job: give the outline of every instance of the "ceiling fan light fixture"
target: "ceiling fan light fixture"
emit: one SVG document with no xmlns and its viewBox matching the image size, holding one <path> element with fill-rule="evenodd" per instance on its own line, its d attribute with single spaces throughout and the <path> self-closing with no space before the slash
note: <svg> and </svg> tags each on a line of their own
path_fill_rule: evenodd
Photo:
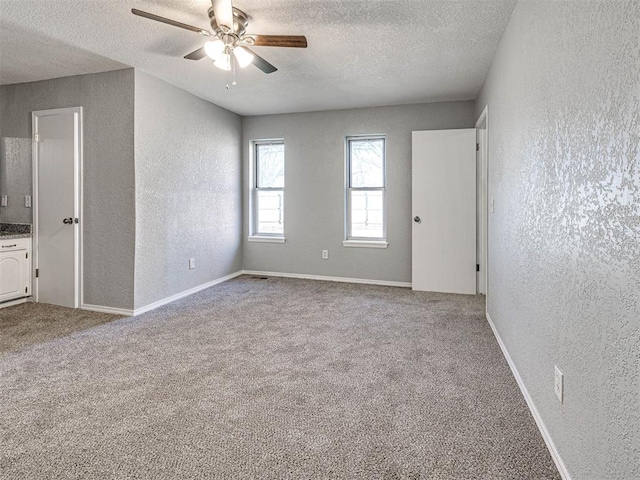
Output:
<svg viewBox="0 0 640 480">
<path fill-rule="evenodd" d="M 222 54 L 218 56 L 218 57 L 214 62 L 214 66 L 215 66 L 220 69 L 226 71 L 230 71 L 231 69 L 231 56 L 230 54 L 226 52 Z"/>
<path fill-rule="evenodd" d="M 252 64 L 266 74 L 270 74 L 277 71 L 276 67 L 260 56 L 244 46 L 308 48 L 306 37 L 299 35 L 267 35 L 255 34 L 245 35 L 249 21 L 249 15 L 233 6 L 233 0 L 210 0 L 212 5 L 208 10 L 209 21 L 212 31 L 171 19 L 133 8 L 131 10 L 132 14 L 193 32 L 209 38 L 202 47 L 184 56 L 185 59 L 198 61 L 206 57 L 211 59 L 216 67 L 226 71 L 232 70 L 235 78 L 236 66 L 243 68 Z"/>
<path fill-rule="evenodd" d="M 234 48 L 233 53 L 238 62 L 238 65 L 242 68 L 246 67 L 252 63 L 254 59 L 254 55 L 244 48 L 240 46 Z"/>
<path fill-rule="evenodd" d="M 225 44 L 222 40 L 218 39 L 213 41 L 209 41 L 204 44 L 204 48 L 206 55 L 214 61 L 218 59 L 223 53 L 225 49 Z"/>
</svg>

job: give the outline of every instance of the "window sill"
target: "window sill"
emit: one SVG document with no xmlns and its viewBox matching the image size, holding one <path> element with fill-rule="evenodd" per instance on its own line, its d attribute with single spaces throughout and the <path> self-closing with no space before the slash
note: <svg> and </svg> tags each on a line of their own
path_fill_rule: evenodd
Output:
<svg viewBox="0 0 640 480">
<path fill-rule="evenodd" d="M 279 244 L 285 243 L 286 239 L 285 237 L 269 236 L 250 236 L 246 239 L 250 242 L 265 243 L 281 243 Z"/>
<path fill-rule="evenodd" d="M 371 248 L 388 248 L 388 242 L 381 240 L 370 241 L 364 240 L 346 240 L 342 242 L 345 247 Z"/>
</svg>

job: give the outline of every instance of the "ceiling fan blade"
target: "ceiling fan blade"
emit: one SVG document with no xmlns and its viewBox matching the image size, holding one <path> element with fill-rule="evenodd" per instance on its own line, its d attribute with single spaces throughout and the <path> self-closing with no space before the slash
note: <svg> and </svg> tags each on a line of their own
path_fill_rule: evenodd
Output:
<svg viewBox="0 0 640 480">
<path fill-rule="evenodd" d="M 223 26 L 227 27 L 229 31 L 233 31 L 234 24 L 233 17 L 233 13 L 232 0 L 211 0 L 216 22 L 219 27 Z"/>
<path fill-rule="evenodd" d="M 143 11 L 133 8 L 131 11 L 133 14 L 139 16 L 184 29 L 207 36 L 212 36 L 213 34 L 206 30 L 197 27 L 173 20 L 160 16 Z"/>
<path fill-rule="evenodd" d="M 198 49 L 183 57 L 186 59 L 193 60 L 199 60 L 205 57 L 206 57 L 206 53 L 204 47 L 202 47 Z"/>
<path fill-rule="evenodd" d="M 254 66 L 255 66 L 267 74 L 273 73 L 273 72 L 277 71 L 277 68 L 253 51 L 246 47 L 242 47 L 253 55 L 255 56 L 252 62 Z"/>
<path fill-rule="evenodd" d="M 307 40 L 305 36 L 274 35 L 248 35 L 254 40 L 253 45 L 256 46 L 284 47 L 301 48 L 307 48 Z"/>
</svg>

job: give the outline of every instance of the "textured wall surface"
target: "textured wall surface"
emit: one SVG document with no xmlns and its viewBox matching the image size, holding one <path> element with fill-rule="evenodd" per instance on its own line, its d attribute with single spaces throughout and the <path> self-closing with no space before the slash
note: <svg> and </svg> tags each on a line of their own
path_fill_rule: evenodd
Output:
<svg viewBox="0 0 640 480">
<path fill-rule="evenodd" d="M 136 239 L 135 307 L 139 308 L 242 269 L 241 259 L 241 117 L 142 72 L 137 69 L 135 73 Z M 191 271 L 188 267 L 190 258 L 195 258 L 196 268 Z"/>
<path fill-rule="evenodd" d="M 25 207 L 25 195 L 32 195 L 32 141 L 28 138 L 16 138 L 2 137 L 0 141 L 0 195 L 8 195 L 8 207 L 0 207 L 0 222 L 11 223 L 32 223 L 32 208 Z"/>
<path fill-rule="evenodd" d="M 84 303 L 89 304 L 129 309 L 133 308 L 135 226 L 134 173 L 134 112 L 133 108 L 134 76 L 132 68 L 104 73 L 76 76 L 36 82 L 0 86 L 0 136 L 31 138 L 31 111 L 82 106 L 84 126 L 84 216 L 83 229 Z"/>
<path fill-rule="evenodd" d="M 490 215 L 488 310 L 535 403 L 573 479 L 640 479 L 640 94 L 640 3 L 636 0 L 563 1 L 522 1 L 517 5 L 477 103 L 477 114 L 489 104 L 489 198 L 495 198 L 495 213 Z M 565 374 L 565 402 L 561 405 L 553 394 L 553 364 Z"/>
<path fill-rule="evenodd" d="M 245 269 L 406 282 L 411 282 L 411 131 L 419 130 L 474 127 L 474 102 L 448 102 L 416 105 L 249 117 L 243 118 L 244 203 L 245 207 L 243 263 Z M 388 249 L 379 249 L 343 247 L 345 216 L 345 136 L 360 134 L 386 134 L 388 228 L 387 229 Z M 247 242 L 249 221 L 248 210 L 250 141 L 264 138 L 285 138 L 285 244 L 268 244 Z M 321 260 L 322 249 L 329 249 L 329 260 Z"/>
</svg>

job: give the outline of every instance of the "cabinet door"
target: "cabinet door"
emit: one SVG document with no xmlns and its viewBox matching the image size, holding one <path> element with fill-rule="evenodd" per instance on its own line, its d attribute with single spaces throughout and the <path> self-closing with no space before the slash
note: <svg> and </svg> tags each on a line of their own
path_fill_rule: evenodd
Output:
<svg viewBox="0 0 640 480">
<path fill-rule="evenodd" d="M 16 250 L 18 251 L 4 252 L 0 254 L 0 301 L 11 300 L 11 299 L 23 297 L 27 295 L 26 289 L 27 285 L 26 277 L 27 271 L 27 267 L 26 250 Z"/>
</svg>

